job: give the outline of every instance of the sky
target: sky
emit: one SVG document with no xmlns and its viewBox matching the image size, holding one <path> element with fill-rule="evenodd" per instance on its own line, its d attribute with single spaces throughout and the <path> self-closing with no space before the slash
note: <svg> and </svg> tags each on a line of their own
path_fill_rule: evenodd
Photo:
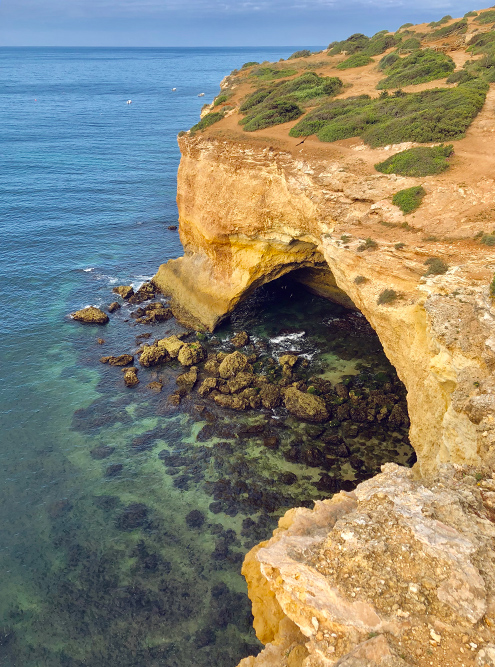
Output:
<svg viewBox="0 0 495 667">
<path fill-rule="evenodd" d="M 221 0 L 0 0 L 0 46 L 290 46 L 326 46 L 329 42 L 344 38 L 357 31 L 370 35 L 382 29 L 395 30 L 405 22 L 419 23 L 438 19 L 447 14 L 458 17 L 470 10 L 484 8 L 471 3 L 455 0 L 368 0 L 249 0 L 243 1 Z"/>
</svg>

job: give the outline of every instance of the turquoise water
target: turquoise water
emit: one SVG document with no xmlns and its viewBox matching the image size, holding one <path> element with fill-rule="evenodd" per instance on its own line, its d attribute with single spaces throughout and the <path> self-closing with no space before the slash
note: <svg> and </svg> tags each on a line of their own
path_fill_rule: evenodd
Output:
<svg viewBox="0 0 495 667">
<path fill-rule="evenodd" d="M 183 253 L 176 233 L 166 228 L 176 222 L 175 189 L 179 156 L 175 135 L 196 122 L 202 104 L 215 96 L 222 76 L 249 60 L 279 60 L 295 49 L 0 49 L 0 259 L 2 320 L 0 431 L 2 460 L 0 470 L 0 664 L 5 667 L 230 666 L 258 649 L 240 568 L 245 551 L 268 534 L 285 509 L 329 494 L 320 481 L 330 472 L 345 487 L 373 473 L 384 459 L 407 460 L 411 453 L 405 430 L 381 426 L 365 429 L 349 443 L 354 457 L 321 463 L 314 451 L 315 427 L 298 423 L 280 410 L 273 415 L 198 413 L 192 400 L 173 410 L 166 399 L 175 386 L 176 367 L 140 372 L 141 383 L 135 391 L 124 388 L 120 370 L 99 364 L 100 355 L 136 351 L 136 335 L 147 331 L 157 337 L 184 330 L 172 320 L 152 327 L 136 327 L 125 305 L 105 328 L 77 325 L 65 315 L 86 304 L 108 305 L 115 284 L 141 284 L 163 261 Z M 344 376 L 372 386 L 381 371 L 402 392 L 374 334 L 362 319 L 285 284 L 258 292 L 208 344 L 213 350 L 229 349 L 226 341 L 233 331 L 248 328 L 265 356 L 296 348 L 309 359 L 312 372 L 336 381 Z M 165 387 L 158 395 L 145 386 L 159 374 Z M 276 434 L 281 444 L 277 451 L 263 445 L 264 438 Z"/>
</svg>

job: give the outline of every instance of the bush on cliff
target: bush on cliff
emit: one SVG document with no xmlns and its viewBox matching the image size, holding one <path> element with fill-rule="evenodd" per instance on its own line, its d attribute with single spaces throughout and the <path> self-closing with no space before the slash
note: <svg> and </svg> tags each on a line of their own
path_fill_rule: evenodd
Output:
<svg viewBox="0 0 495 667">
<path fill-rule="evenodd" d="M 493 298 L 495 298 L 495 273 L 490 284 L 490 296 Z"/>
<path fill-rule="evenodd" d="M 283 100 L 276 100 L 264 103 L 255 108 L 253 112 L 248 116 L 239 122 L 243 125 L 245 131 L 253 131 L 295 120 L 301 116 L 304 112 L 295 102 Z"/>
<path fill-rule="evenodd" d="M 207 114 L 196 124 L 189 130 L 193 133 L 204 130 L 213 124 L 223 119 L 225 114 L 222 112 L 212 112 Z"/>
<path fill-rule="evenodd" d="M 287 68 L 277 68 L 268 66 L 266 67 L 261 67 L 253 70 L 251 74 L 257 78 L 264 81 L 270 81 L 274 79 L 279 79 L 285 77 L 292 76 L 298 73 L 298 70 Z"/>
<path fill-rule="evenodd" d="M 401 190 L 394 195 L 392 199 L 392 203 L 400 208 L 404 215 L 408 214 L 416 210 L 421 204 L 423 198 L 426 194 L 426 192 L 422 186 L 413 186 L 413 187 Z"/>
<path fill-rule="evenodd" d="M 424 263 L 428 268 L 424 276 L 433 275 L 440 275 L 445 274 L 448 270 L 448 265 L 445 261 L 440 258 L 430 257 Z"/>
<path fill-rule="evenodd" d="M 405 176 L 420 177 L 437 174 L 442 172 L 449 168 L 449 164 L 447 160 L 453 153 L 453 144 L 446 146 L 443 145 L 434 147 L 419 147 L 408 149 L 390 157 L 384 161 L 375 165 L 375 169 L 380 172 L 387 174 L 397 174 Z"/>
<path fill-rule="evenodd" d="M 337 69 L 342 70 L 360 67 L 365 66 L 374 61 L 370 56 L 363 53 L 358 53 L 352 55 L 341 63 L 337 65 Z"/>
<path fill-rule="evenodd" d="M 450 89 L 435 89 L 380 99 L 372 99 L 366 95 L 328 102 L 308 113 L 290 132 L 291 136 L 298 137 L 316 134 L 321 141 L 334 141 L 359 136 L 372 147 L 411 141 L 420 143 L 437 142 L 462 138 L 464 133 L 483 106 L 488 88 L 487 84 L 478 78 Z"/>
<path fill-rule="evenodd" d="M 467 28 L 468 22 L 464 19 L 456 22 L 452 24 L 439 29 L 428 35 L 428 39 L 434 40 L 447 37 L 453 34 L 462 34 L 467 32 Z"/>
<path fill-rule="evenodd" d="M 474 22 L 484 25 L 490 23 L 495 22 L 495 10 L 491 9 L 492 10 L 485 11 L 478 15 L 474 20 Z"/>
<path fill-rule="evenodd" d="M 306 49 L 302 50 L 300 50 L 295 52 L 289 56 L 288 60 L 311 56 L 311 51 Z"/>
<path fill-rule="evenodd" d="M 436 52 L 432 50 L 417 50 L 406 57 L 398 60 L 390 66 L 385 69 L 386 78 L 380 81 L 377 86 L 377 89 L 384 89 L 397 88 L 408 85 L 418 84 L 445 77 L 455 69 L 455 63 L 450 57 L 440 52 Z"/>
<path fill-rule="evenodd" d="M 413 52 L 420 49 L 421 43 L 419 39 L 411 37 L 400 44 L 399 48 L 401 52 Z"/>
<path fill-rule="evenodd" d="M 334 96 L 341 92 L 343 85 L 342 81 L 336 77 L 322 77 L 313 72 L 308 72 L 292 80 L 275 84 L 268 88 L 258 90 L 248 96 L 240 108 L 241 113 L 247 113 L 246 117 L 240 121 L 246 131 L 252 131 L 297 119 L 302 115 L 303 111 L 299 105 L 315 101 L 324 97 Z"/>
<path fill-rule="evenodd" d="M 365 49 L 371 39 L 362 33 L 355 33 L 345 40 L 339 42 L 335 42 L 329 45 L 329 55 L 336 55 L 345 51 L 349 56 Z"/>
</svg>

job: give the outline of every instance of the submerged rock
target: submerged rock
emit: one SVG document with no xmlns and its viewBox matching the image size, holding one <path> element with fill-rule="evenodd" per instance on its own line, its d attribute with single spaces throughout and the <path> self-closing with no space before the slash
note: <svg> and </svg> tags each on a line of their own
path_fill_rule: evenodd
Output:
<svg viewBox="0 0 495 667">
<path fill-rule="evenodd" d="M 165 349 L 168 353 L 172 359 L 177 358 L 179 353 L 181 349 L 185 344 L 178 336 L 174 335 L 167 338 L 162 339 L 157 341 L 157 345 L 161 348 Z"/>
<path fill-rule="evenodd" d="M 98 308 L 93 306 L 89 306 L 75 312 L 71 314 L 72 319 L 85 323 L 96 324 L 102 325 L 108 323 L 109 320 L 108 315 Z"/>
<path fill-rule="evenodd" d="M 230 342 L 234 347 L 239 348 L 243 347 L 249 343 L 249 336 L 247 332 L 246 331 L 242 331 L 240 332 L 239 332 L 231 338 Z"/>
<path fill-rule="evenodd" d="M 281 402 L 281 393 L 279 388 L 271 384 L 267 384 L 263 386 L 262 385 L 259 396 L 263 406 L 268 409 L 272 409 L 279 406 Z"/>
<path fill-rule="evenodd" d="M 151 381 L 147 386 L 147 388 L 156 393 L 160 393 L 162 391 L 163 385 L 161 381 Z"/>
<path fill-rule="evenodd" d="M 148 367 L 157 365 L 165 362 L 169 359 L 168 354 L 165 349 L 162 348 L 157 345 L 144 345 L 142 351 L 141 355 L 139 359 L 139 363 L 143 366 Z"/>
<path fill-rule="evenodd" d="M 140 382 L 137 376 L 138 369 L 134 367 L 129 368 L 121 369 L 124 374 L 124 382 L 127 387 L 132 387 L 136 386 Z"/>
<path fill-rule="evenodd" d="M 123 286 L 118 286 L 113 288 L 112 291 L 120 296 L 125 300 L 126 300 L 133 296 L 134 294 L 134 289 L 130 286 L 125 286 L 121 285 Z"/>
<path fill-rule="evenodd" d="M 100 362 L 105 364 L 107 363 L 113 366 L 126 366 L 134 361 L 134 356 L 127 354 L 116 356 L 105 356 L 100 358 Z"/>
<path fill-rule="evenodd" d="M 226 355 L 221 362 L 219 368 L 220 376 L 224 379 L 228 379 L 245 370 L 248 365 L 247 356 L 237 351 L 233 353 Z"/>
<path fill-rule="evenodd" d="M 203 397 L 207 396 L 213 390 L 217 389 L 218 382 L 218 378 L 206 378 L 201 385 L 198 391 L 199 395 Z"/>
<path fill-rule="evenodd" d="M 191 392 L 197 382 L 199 373 L 197 367 L 192 366 L 188 372 L 178 376 L 176 380 L 177 384 L 179 388 L 184 389 L 187 393 Z"/>
<path fill-rule="evenodd" d="M 314 422 L 325 422 L 330 418 L 323 399 L 318 396 L 300 391 L 294 387 L 288 387 L 284 393 L 284 404 L 288 411 L 301 419 Z"/>
<path fill-rule="evenodd" d="M 112 313 L 121 308 L 121 305 L 117 302 L 112 302 L 107 308 L 110 313 Z"/>
<path fill-rule="evenodd" d="M 180 363 L 185 366 L 191 366 L 199 363 L 203 361 L 207 358 L 207 352 L 203 346 L 198 341 L 193 343 L 185 343 L 180 349 L 177 358 Z"/>
<path fill-rule="evenodd" d="M 249 408 L 249 403 L 247 399 L 241 396 L 237 395 L 228 395 L 217 393 L 213 397 L 213 399 L 217 405 L 224 408 L 228 408 L 236 410 L 245 410 Z"/>
</svg>

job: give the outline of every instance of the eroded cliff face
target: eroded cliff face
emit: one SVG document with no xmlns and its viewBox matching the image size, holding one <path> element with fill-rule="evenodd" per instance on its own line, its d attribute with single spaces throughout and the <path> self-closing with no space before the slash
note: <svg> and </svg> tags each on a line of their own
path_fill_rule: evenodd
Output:
<svg viewBox="0 0 495 667">
<path fill-rule="evenodd" d="M 353 493 L 342 492 L 331 499 L 316 503 L 314 510 L 300 509 L 290 510 L 282 519 L 272 538 L 252 550 L 245 559 L 243 571 L 248 583 L 258 637 L 267 646 L 258 656 L 244 659 L 238 667 L 388 667 L 493 665 L 495 658 L 495 560 L 493 545 L 495 538 L 495 482 L 490 473 L 478 473 L 476 477 L 460 467 L 442 466 L 436 479 L 427 483 L 414 480 L 412 471 L 388 463 L 380 475 L 359 485 Z"/>
<path fill-rule="evenodd" d="M 406 226 L 401 211 L 388 201 L 394 192 L 416 184 L 421 180 L 373 173 L 371 165 L 381 156 L 402 150 L 403 146 L 372 150 L 353 140 L 340 146 L 298 148 L 275 148 L 264 141 L 186 136 L 179 139 L 182 155 L 178 179 L 178 198 L 181 238 L 186 255 L 161 266 L 154 280 L 163 291 L 172 295 L 174 312 L 185 321 L 211 330 L 253 289 L 290 271 L 322 294 L 351 306 L 349 300 L 364 314 L 377 333 L 385 351 L 408 390 L 408 406 L 411 423 L 410 440 L 417 453 L 421 473 L 433 472 L 441 462 L 477 464 L 495 458 L 495 314 L 488 287 L 495 266 L 494 253 L 459 237 L 473 237 L 483 211 L 490 211 L 495 203 L 494 183 L 483 177 L 460 188 L 449 175 L 434 178 L 423 184 L 428 194 L 419 212 L 409 218 Z M 425 260 L 432 256 L 443 259 L 450 267 L 446 274 L 425 276 Z M 393 289 L 400 296 L 393 303 L 378 305 L 378 298 L 385 289 Z M 368 251 L 362 241 L 371 237 L 379 247 Z M 443 241 L 424 241 L 434 230 L 442 235 Z"/>
</svg>

